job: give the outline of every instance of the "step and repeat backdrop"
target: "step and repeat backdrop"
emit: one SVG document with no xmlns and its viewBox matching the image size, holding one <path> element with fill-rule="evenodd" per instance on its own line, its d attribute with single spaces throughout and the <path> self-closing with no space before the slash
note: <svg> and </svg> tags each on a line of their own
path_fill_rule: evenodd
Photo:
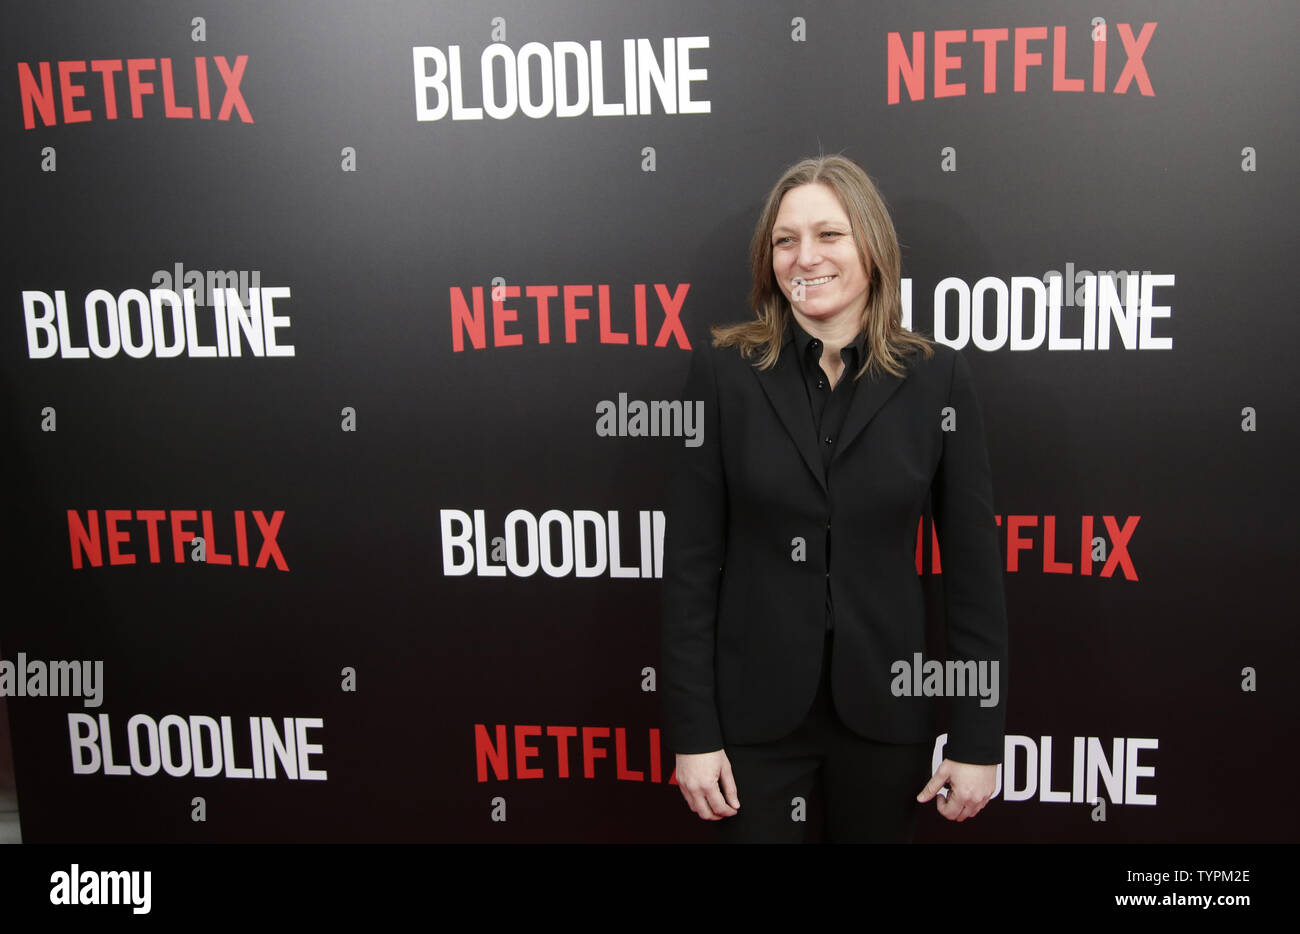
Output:
<svg viewBox="0 0 1300 934">
<path fill-rule="evenodd" d="M 662 724 L 657 678 L 668 464 L 702 427 L 681 394 L 691 353 L 716 325 L 747 318 L 747 244 L 766 191 L 786 166 L 809 154 L 844 153 L 867 168 L 892 208 L 902 244 L 905 324 L 962 351 L 983 404 L 1012 629 L 1008 721 L 998 796 L 975 821 L 951 825 L 926 806 L 921 841 L 1270 841 L 1296 838 L 1296 815 L 1274 812 L 1271 778 L 1294 771 L 1296 507 L 1286 482 L 1296 463 L 1296 86 L 1297 8 L 1292 2 L 685 2 L 208 2 L 60 2 L 5 6 L 0 97 L 9 235 L 3 259 L 3 373 L 10 498 L 0 682 L 9 713 L 24 841 L 707 841 L 713 834 L 681 801 Z M 942 592 L 928 517 L 918 516 L 926 593 Z"/>
</svg>

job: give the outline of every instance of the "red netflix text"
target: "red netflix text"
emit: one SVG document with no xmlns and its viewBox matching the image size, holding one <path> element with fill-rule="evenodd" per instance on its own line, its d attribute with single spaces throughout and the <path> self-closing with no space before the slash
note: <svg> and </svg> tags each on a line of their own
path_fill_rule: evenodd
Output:
<svg viewBox="0 0 1300 934">
<path fill-rule="evenodd" d="M 648 345 L 650 333 L 648 285 L 638 283 L 633 286 L 631 315 L 623 302 L 612 306 L 610 285 L 554 285 L 494 286 L 488 297 L 491 309 L 491 341 L 493 347 L 519 346 L 527 342 L 552 343 L 552 311 L 558 312 L 557 327 L 562 324 L 566 344 L 596 338 L 601 344 Z M 483 286 L 471 287 L 469 299 L 461 287 L 450 288 L 450 315 L 454 353 L 464 351 L 466 335 L 474 350 L 487 347 L 489 337 Z M 653 285 L 656 332 L 653 347 L 665 347 L 671 339 L 679 348 L 691 349 L 680 315 L 690 284 L 680 282 L 670 294 L 667 284 Z M 631 325 L 632 331 L 615 329 Z M 509 302 L 522 296 L 523 303 Z M 594 312 L 598 322 L 591 321 Z"/>
<path fill-rule="evenodd" d="M 172 563 L 186 563 L 185 545 L 202 535 L 206 564 L 250 566 L 249 524 L 245 510 L 234 510 L 231 521 L 215 521 L 211 510 L 103 510 L 103 523 L 98 509 L 82 513 L 76 510 L 67 510 L 67 517 L 72 569 L 103 566 L 105 550 L 110 566 L 135 564 L 147 555 L 149 563 L 156 564 L 163 562 L 163 548 L 169 543 Z M 277 540 L 284 516 L 284 510 L 274 511 L 269 519 L 262 511 L 252 510 L 251 515 L 260 544 L 253 567 L 266 568 L 270 562 L 281 571 L 290 571 Z M 234 553 L 222 553 L 218 547 L 230 547 L 233 541 Z M 146 552 L 138 550 L 141 544 L 145 545 Z"/>
<path fill-rule="evenodd" d="M 188 62 L 181 65 L 179 80 L 170 58 L 150 58 L 79 60 L 17 64 L 19 88 L 25 129 L 34 129 L 38 115 L 44 127 L 56 125 L 88 122 L 97 117 L 115 121 L 119 116 L 119 91 L 125 91 L 124 107 L 129 104 L 131 118 L 142 119 L 146 108 L 144 98 L 154 96 L 150 109 L 157 112 L 157 95 L 161 92 L 163 117 L 179 119 L 195 119 L 212 120 L 213 100 L 209 84 L 209 59 L 197 56 L 193 61 L 193 79 L 188 76 Z M 225 57 L 216 56 L 211 61 L 224 89 L 216 120 L 227 121 L 234 112 L 244 124 L 255 122 L 240 89 L 249 56 L 238 55 L 232 66 Z M 97 81 L 88 72 L 97 73 Z"/>
<path fill-rule="evenodd" d="M 1059 523 L 1055 515 L 997 515 L 995 520 L 1003 532 L 1007 572 L 1031 571 L 1040 568 L 1044 574 L 1070 574 L 1111 578 L 1118 570 L 1126 580 L 1137 581 L 1139 577 L 1129 551 L 1129 545 L 1141 516 L 1126 516 L 1122 523 L 1114 516 L 1101 516 L 1099 524 L 1091 514 Z M 931 560 L 930 574 L 943 573 L 938 536 L 934 524 L 930 522 Z M 919 521 L 915 560 L 918 575 L 926 572 L 923 554 L 924 524 L 924 519 Z"/>
<path fill-rule="evenodd" d="M 495 725 L 476 723 L 474 729 L 477 781 L 552 778 L 567 779 L 579 775 L 586 779 L 600 778 L 664 784 L 660 729 L 648 729 L 644 738 L 639 735 L 630 743 L 627 729 L 585 726 Z M 667 778 L 667 784 L 676 784 L 674 769 Z"/>
<path fill-rule="evenodd" d="M 909 51 L 900 32 L 887 34 L 887 104 L 900 103 L 900 85 L 905 86 L 909 102 L 926 99 L 926 78 L 932 76 L 929 88 L 931 98 L 963 96 L 967 93 L 967 81 L 982 77 L 983 94 L 998 92 L 998 66 L 1010 48 L 1014 92 L 1026 92 L 1029 68 L 1042 68 L 1048 33 L 1047 26 L 981 29 L 967 30 L 937 30 L 930 34 L 933 68 L 927 69 L 927 32 L 913 31 Z M 1155 96 L 1143 59 L 1157 23 L 1145 22 L 1136 38 L 1129 24 L 1115 24 L 1127 59 L 1109 93 L 1126 94 L 1134 85 L 1142 96 Z M 1052 92 L 1083 92 L 1088 83 L 1084 76 L 1067 76 L 1067 26 L 1054 26 L 1050 48 Z M 1090 90 L 1095 93 L 1107 93 L 1107 26 L 1099 24 L 1089 31 L 1092 61 Z M 1082 50 L 1076 41 L 1076 56 Z"/>
</svg>

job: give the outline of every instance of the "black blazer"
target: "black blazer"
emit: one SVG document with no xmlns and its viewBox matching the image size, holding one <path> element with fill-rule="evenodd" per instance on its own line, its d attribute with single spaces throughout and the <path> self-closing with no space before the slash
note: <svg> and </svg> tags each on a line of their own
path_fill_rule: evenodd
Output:
<svg viewBox="0 0 1300 934">
<path fill-rule="evenodd" d="M 949 659 L 999 661 L 999 703 L 983 708 L 979 696 L 956 698 L 946 756 L 956 761 L 987 765 L 1002 762 L 1007 672 L 1007 625 L 1001 562 L 981 415 L 966 361 L 956 350 L 936 343 L 933 358 L 911 355 L 905 378 L 865 375 L 858 381 L 827 478 L 789 326 L 776 366 L 762 371 L 733 349 L 702 344 L 694 350 L 683 400 L 704 402 L 704 432 L 699 447 L 678 449 L 665 532 L 661 684 L 669 744 L 680 754 L 778 740 L 799 726 L 814 702 L 824 648 L 827 580 L 831 587 L 835 626 L 831 668 L 833 701 L 844 723 L 862 736 L 888 743 L 923 743 L 935 737 L 930 699 L 893 696 L 891 665 L 925 651 L 925 603 L 915 561 L 918 522 L 929 494 L 939 540 Z M 944 431 L 942 421 L 949 406 L 956 430 Z M 831 529 L 830 562 L 826 548 L 828 523 Z"/>
</svg>

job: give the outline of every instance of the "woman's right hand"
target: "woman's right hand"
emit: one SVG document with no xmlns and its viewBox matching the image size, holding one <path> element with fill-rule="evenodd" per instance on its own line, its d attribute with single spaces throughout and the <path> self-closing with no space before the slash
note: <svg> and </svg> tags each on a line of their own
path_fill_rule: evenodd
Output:
<svg viewBox="0 0 1300 934">
<path fill-rule="evenodd" d="M 730 764 L 723 749 L 711 752 L 698 754 L 677 754 L 675 773 L 680 790 L 691 810 L 704 820 L 717 820 L 736 815 L 740 805 Z"/>
</svg>

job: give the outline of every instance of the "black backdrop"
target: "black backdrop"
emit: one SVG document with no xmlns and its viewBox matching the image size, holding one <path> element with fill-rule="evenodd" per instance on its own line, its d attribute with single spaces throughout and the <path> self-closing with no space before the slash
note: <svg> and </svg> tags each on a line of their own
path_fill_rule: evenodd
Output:
<svg viewBox="0 0 1300 934">
<path fill-rule="evenodd" d="M 1008 727 L 1022 789 L 1028 748 L 1038 788 L 959 827 L 928 814 L 921 840 L 1236 841 L 1295 839 L 1296 817 L 1260 807 L 1271 777 L 1293 771 L 1295 615 L 1291 605 L 1296 511 L 1282 484 L 1295 456 L 1294 299 L 1283 286 L 1296 254 L 1294 4 L 1071 3 L 646 3 L 331 3 L 219 3 L 183 14 L 171 3 L 7 5 L 0 35 L 10 79 L 0 83 L 8 192 L 3 373 L 12 481 L 8 602 L 0 634 L 4 659 L 103 661 L 103 706 L 68 697 L 8 697 L 25 841 L 297 840 L 628 841 L 709 839 L 668 781 L 672 750 L 657 747 L 658 578 L 641 575 L 640 513 L 664 509 L 665 467 L 678 437 L 601 437 L 595 428 L 601 400 L 674 400 L 708 326 L 745 317 L 746 245 L 763 195 L 784 166 L 810 153 L 845 152 L 873 174 L 896 216 L 915 329 L 957 320 L 957 291 L 936 308 L 938 286 L 1107 269 L 1152 276 L 1150 343 L 1086 350 L 963 346 L 981 393 L 1004 543 L 1012 516 L 1024 541 L 1006 578 L 1013 641 Z M 420 120 L 417 71 L 459 47 L 465 106 L 482 106 L 485 49 L 602 43 L 606 100 L 623 102 L 623 39 L 647 38 L 657 57 L 689 36 L 690 93 L 708 112 L 599 115 Z M 33 293 L 65 293 L 69 334 L 58 347 L 86 347 L 86 295 L 170 287 L 175 268 L 242 272 L 274 296 L 282 356 L 199 357 L 39 355 L 55 333 Z M 307 718 L 319 781 L 76 772 L 69 714 L 109 718 L 113 761 L 125 763 L 131 717 L 230 717 L 236 762 L 249 766 L 248 717 Z M 483 511 L 487 536 L 502 536 L 508 512 L 617 515 L 626 576 L 445 574 L 444 510 Z M 195 510 L 180 528 L 203 535 L 202 510 L 213 513 L 210 552 L 232 555 L 236 512 L 245 514 L 250 566 L 173 559 L 170 517 L 159 522 L 160 560 L 149 561 L 147 510 Z M 1076 736 L 1128 749 L 1122 800 L 1070 803 Z M 891 33 L 924 52 L 921 99 L 888 100 Z M 282 515 L 276 540 L 288 570 L 254 567 L 261 541 L 254 512 Z M 107 510 L 131 511 L 117 526 L 135 563 L 111 565 Z M 476 347 L 455 308 L 483 296 L 484 347 Z M 935 97 L 935 56 L 948 30 L 948 80 L 966 93 Z M 545 343 L 527 287 L 554 286 Z M 76 528 L 97 519 L 102 567 L 74 543 Z M 238 90 L 252 122 L 218 110 L 243 56 Z M 987 94 L 980 29 L 1003 29 Z M 216 344 L 211 306 L 199 295 L 197 343 Z M 110 120 L 98 61 L 112 61 L 117 118 Z M 1093 91 L 1094 41 L 1105 31 L 1104 91 Z M 680 303 L 681 335 L 669 328 L 656 285 Z M 1045 572 L 1047 516 L 1065 572 Z M 1029 56 L 1024 91 L 1015 91 L 1017 29 Z M 200 117 L 195 57 L 209 83 L 210 119 Z M 1101 551 L 1081 574 L 1085 516 Z M 1083 91 L 1056 90 L 1059 52 Z M 178 117 L 164 99 L 162 59 L 171 61 Z M 601 286 L 608 288 L 608 327 L 628 341 L 601 340 Z M 1060 334 L 1082 335 L 1081 310 L 1066 306 Z M 147 91 L 132 117 L 131 59 Z M 985 331 L 995 332 L 995 292 L 983 291 Z M 645 297 L 645 337 L 637 333 L 638 289 Z"/>
</svg>

